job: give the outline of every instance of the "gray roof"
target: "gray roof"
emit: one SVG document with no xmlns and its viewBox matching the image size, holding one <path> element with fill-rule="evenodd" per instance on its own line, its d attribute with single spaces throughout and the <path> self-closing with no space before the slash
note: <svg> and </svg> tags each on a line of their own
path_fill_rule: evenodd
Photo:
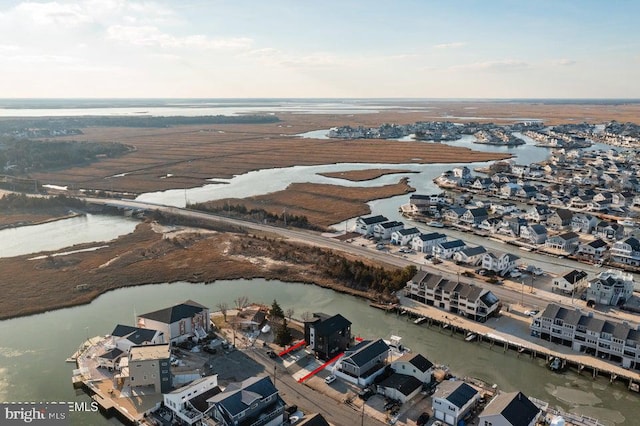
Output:
<svg viewBox="0 0 640 426">
<path fill-rule="evenodd" d="M 382 228 L 387 229 L 396 227 L 400 226 L 404 226 L 405 225 L 401 222 L 395 221 L 388 221 L 379 224 Z"/>
<path fill-rule="evenodd" d="M 417 228 L 413 227 L 414 228 L 403 229 L 396 231 L 401 235 L 407 236 L 405 235 L 419 234 L 420 231 Z"/>
<path fill-rule="evenodd" d="M 158 332 L 157 330 L 141 328 L 134 327 L 118 324 L 111 334 L 112 336 L 123 337 L 137 345 L 143 344 L 145 342 L 150 342 Z"/>
<path fill-rule="evenodd" d="M 587 245 L 592 247 L 596 249 L 599 248 L 607 246 L 607 244 L 604 240 L 600 239 L 596 239 L 588 243 Z"/>
<path fill-rule="evenodd" d="M 574 284 L 578 282 L 587 277 L 587 273 L 583 271 L 573 270 L 568 273 L 562 276 L 568 282 L 572 284 Z"/>
<path fill-rule="evenodd" d="M 433 368 L 433 363 L 432 363 L 422 355 L 417 353 L 406 353 L 396 361 L 403 361 L 408 362 L 417 368 L 423 373 L 428 371 L 432 366 Z"/>
<path fill-rule="evenodd" d="M 469 257 L 478 255 L 486 253 L 488 251 L 482 246 L 479 246 L 475 247 L 469 247 L 462 250 L 460 252 Z"/>
<path fill-rule="evenodd" d="M 420 234 L 418 237 L 423 241 L 430 241 L 443 238 L 446 238 L 446 235 L 441 233 L 435 232 L 431 232 L 433 233 L 424 234 Z"/>
<path fill-rule="evenodd" d="M 546 234 L 547 232 L 546 228 L 542 225 L 538 224 L 531 224 L 533 225 L 529 225 L 530 230 L 539 235 Z"/>
<path fill-rule="evenodd" d="M 100 358 L 114 360 L 121 356 L 123 353 L 123 351 L 117 348 L 115 348 L 98 356 Z"/>
<path fill-rule="evenodd" d="M 452 241 L 447 241 L 440 243 L 440 246 L 444 249 L 448 249 L 467 246 L 465 242 L 461 240 L 454 240 Z"/>
<path fill-rule="evenodd" d="M 215 395 L 206 401 L 223 407 L 231 416 L 235 416 L 249 408 L 256 401 L 278 393 L 278 391 L 273 384 L 269 377 L 252 377 L 239 383 L 232 383 L 221 393 Z"/>
<path fill-rule="evenodd" d="M 196 314 L 202 312 L 206 307 L 190 300 L 186 301 L 186 302 L 156 311 L 140 315 L 140 317 L 158 321 L 167 324 L 171 324 L 185 318 L 191 318 Z"/>
<path fill-rule="evenodd" d="M 510 393 L 502 393 L 496 396 L 485 408 L 480 415 L 480 418 L 492 415 L 502 415 L 508 421 L 510 426 L 527 426 L 531 423 L 533 419 L 537 417 L 540 412 L 537 406 L 530 401 L 522 392 L 512 392 Z"/>
<path fill-rule="evenodd" d="M 366 340 L 362 342 L 350 349 L 344 359 L 346 361 L 347 359 L 359 367 L 363 366 L 372 359 L 384 353 L 389 351 L 389 347 L 382 339 L 378 339 L 373 341 Z"/>
</svg>

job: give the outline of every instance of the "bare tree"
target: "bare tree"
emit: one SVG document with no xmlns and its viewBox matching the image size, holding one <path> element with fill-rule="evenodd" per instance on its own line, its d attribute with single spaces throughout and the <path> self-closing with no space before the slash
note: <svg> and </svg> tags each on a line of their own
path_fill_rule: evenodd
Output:
<svg viewBox="0 0 640 426">
<path fill-rule="evenodd" d="M 302 313 L 302 320 L 306 322 L 312 319 L 312 316 L 310 312 L 308 311 L 306 311 Z"/>
<path fill-rule="evenodd" d="M 226 303 L 221 302 L 216 305 L 220 312 L 223 314 L 224 322 L 227 322 L 227 315 L 228 307 L 227 303 Z"/>
<path fill-rule="evenodd" d="M 249 298 L 246 296 L 240 296 L 234 300 L 237 309 L 240 311 L 247 307 L 249 304 Z"/>
<path fill-rule="evenodd" d="M 287 316 L 289 320 L 291 320 L 295 312 L 293 308 L 288 308 L 286 311 L 286 316 Z"/>
</svg>

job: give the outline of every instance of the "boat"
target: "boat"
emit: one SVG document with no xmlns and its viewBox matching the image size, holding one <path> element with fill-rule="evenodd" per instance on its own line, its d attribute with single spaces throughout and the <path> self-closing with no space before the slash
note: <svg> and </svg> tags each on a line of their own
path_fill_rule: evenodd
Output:
<svg viewBox="0 0 640 426">
<path fill-rule="evenodd" d="M 440 222 L 436 221 L 429 221 L 431 222 L 427 222 L 426 225 L 433 227 L 439 228 L 443 228 L 444 226 L 444 224 Z"/>
<path fill-rule="evenodd" d="M 388 345 L 392 352 L 396 352 L 394 353 L 399 354 L 409 353 L 410 349 L 401 344 L 402 337 L 394 335 L 391 335 L 389 340 L 384 340 L 384 342 Z"/>
<path fill-rule="evenodd" d="M 420 317 L 415 320 L 414 319 L 414 324 L 418 324 L 418 325 L 425 321 L 426 321 L 427 318 L 425 317 Z"/>
<path fill-rule="evenodd" d="M 548 364 L 548 368 L 552 371 L 558 372 L 559 371 L 563 368 L 562 361 L 563 360 L 557 357 L 552 357 L 549 362 Z"/>
<path fill-rule="evenodd" d="M 626 227 L 632 227 L 637 226 L 637 225 L 636 221 L 635 221 L 629 217 L 627 217 L 625 218 L 617 221 L 617 223 Z"/>
<path fill-rule="evenodd" d="M 465 336 L 465 341 L 470 342 L 475 341 L 477 339 L 477 335 L 473 333 L 468 333 L 466 337 Z"/>
<path fill-rule="evenodd" d="M 271 328 L 267 323 L 263 328 L 262 326 L 261 332 L 264 334 L 269 333 L 271 329 Z"/>
</svg>

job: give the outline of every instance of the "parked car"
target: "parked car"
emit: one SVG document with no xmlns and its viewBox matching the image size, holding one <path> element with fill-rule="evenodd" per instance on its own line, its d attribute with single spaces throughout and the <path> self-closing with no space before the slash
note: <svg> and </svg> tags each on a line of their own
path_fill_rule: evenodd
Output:
<svg viewBox="0 0 640 426">
<path fill-rule="evenodd" d="M 416 422 L 416 425 L 418 426 L 422 426 L 426 425 L 430 418 L 430 416 L 427 412 L 423 412 L 418 418 Z"/>
<path fill-rule="evenodd" d="M 358 392 L 358 397 L 364 400 L 365 401 L 369 399 L 375 393 L 370 388 L 366 388 Z"/>
<path fill-rule="evenodd" d="M 336 376 L 332 375 L 330 375 L 325 378 L 325 382 L 326 384 L 330 384 L 334 382 L 336 380 Z"/>
<path fill-rule="evenodd" d="M 522 276 L 522 273 L 520 271 L 516 270 L 512 270 L 509 275 L 513 278 L 517 278 Z"/>
<path fill-rule="evenodd" d="M 271 351 L 267 351 L 267 355 L 271 358 L 276 358 L 277 356 L 277 354 L 273 351 L 269 350 Z"/>
</svg>

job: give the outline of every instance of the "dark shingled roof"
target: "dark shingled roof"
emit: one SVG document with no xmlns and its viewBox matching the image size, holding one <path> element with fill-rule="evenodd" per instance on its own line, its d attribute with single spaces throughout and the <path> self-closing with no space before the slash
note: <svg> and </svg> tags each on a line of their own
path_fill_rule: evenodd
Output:
<svg viewBox="0 0 640 426">
<path fill-rule="evenodd" d="M 185 318 L 190 318 L 196 314 L 202 312 L 205 307 L 195 302 L 189 300 L 181 304 L 176 305 L 156 311 L 140 315 L 140 317 L 158 321 L 167 324 L 171 324 Z"/>
<path fill-rule="evenodd" d="M 596 240 L 590 242 L 590 243 L 587 244 L 595 249 L 607 246 L 607 244 L 604 240 L 600 239 L 596 239 Z"/>
<path fill-rule="evenodd" d="M 414 392 L 414 391 L 422 386 L 422 382 L 416 378 L 412 376 L 397 373 L 393 373 L 379 384 L 379 386 L 396 389 L 404 395 L 407 396 Z"/>
<path fill-rule="evenodd" d="M 461 240 L 454 240 L 452 241 L 448 241 L 440 243 L 440 246 L 444 249 L 448 249 L 452 248 L 463 247 L 467 245 Z"/>
<path fill-rule="evenodd" d="M 114 360 L 121 356 L 123 353 L 123 351 L 117 348 L 115 348 L 98 356 L 100 358 Z"/>
<path fill-rule="evenodd" d="M 481 420 L 485 416 L 501 414 L 507 420 L 511 426 L 528 426 L 533 419 L 537 417 L 540 411 L 537 406 L 530 401 L 522 392 L 513 392 L 511 393 L 502 393 L 495 397 L 486 407 L 480 415 Z"/>
<path fill-rule="evenodd" d="M 433 365 L 430 361 L 420 354 L 407 353 L 398 359 L 397 361 L 403 361 L 408 362 L 417 368 L 422 372 L 428 371 Z"/>
<path fill-rule="evenodd" d="M 210 398 L 218 394 L 222 391 L 220 387 L 216 386 L 193 398 L 189 401 L 193 407 L 202 413 L 206 412 L 209 408 L 207 401 Z"/>
<path fill-rule="evenodd" d="M 380 215 L 376 215 L 376 216 L 365 217 L 361 217 L 360 220 L 367 225 L 370 225 L 383 222 L 387 222 L 388 220 L 389 219 L 384 216 Z"/>
<path fill-rule="evenodd" d="M 253 403 L 258 399 L 263 399 L 278 392 L 269 377 L 252 377 L 240 383 L 232 383 L 222 392 L 208 399 L 208 402 L 221 405 L 230 415 L 234 416 L 246 410 Z"/>
<path fill-rule="evenodd" d="M 587 273 L 583 271 L 573 270 L 563 276 L 564 279 L 568 282 L 572 284 L 574 284 L 578 282 L 587 277 Z"/>
<path fill-rule="evenodd" d="M 298 426 L 330 426 L 330 425 L 322 415 L 318 413 L 317 413 L 315 414 L 314 414 L 309 417 L 305 417 L 301 422 L 297 423 Z"/>
<path fill-rule="evenodd" d="M 381 338 L 374 341 L 365 340 L 349 350 L 350 354 L 344 357 L 346 361 L 348 359 L 356 365 L 360 367 L 364 365 L 372 359 L 390 350 L 389 347 Z"/>
<path fill-rule="evenodd" d="M 132 342 L 137 345 L 143 344 L 145 342 L 150 342 L 158 331 L 151 329 L 139 328 L 118 324 L 111 334 L 113 336 L 124 338 Z"/>
<path fill-rule="evenodd" d="M 445 381 L 439 385 L 433 398 L 442 398 L 447 400 L 459 408 L 464 407 L 474 396 L 478 394 L 478 391 L 463 381 Z"/>
<path fill-rule="evenodd" d="M 336 331 L 340 331 L 350 326 L 352 323 L 340 314 L 335 315 L 327 318 L 321 318 L 320 321 L 314 323 L 314 328 L 318 334 L 323 336 L 330 335 Z"/>
</svg>

